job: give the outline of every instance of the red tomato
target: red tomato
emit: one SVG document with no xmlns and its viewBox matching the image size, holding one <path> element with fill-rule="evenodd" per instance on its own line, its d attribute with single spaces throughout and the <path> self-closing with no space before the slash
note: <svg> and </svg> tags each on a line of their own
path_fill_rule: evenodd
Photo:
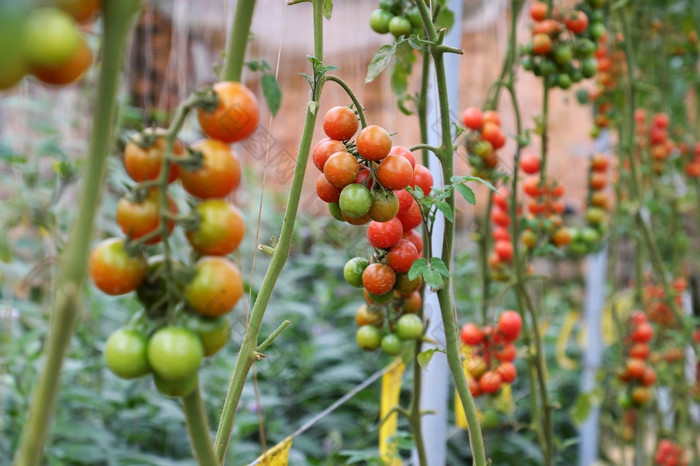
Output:
<svg viewBox="0 0 700 466">
<path fill-rule="evenodd" d="M 395 218 L 387 222 L 381 222 L 371 221 L 367 230 L 367 235 L 368 241 L 372 247 L 379 249 L 388 249 L 395 245 L 401 240 L 403 232 L 403 227 L 399 219 Z"/>
<path fill-rule="evenodd" d="M 416 164 L 412 177 L 410 184 L 414 189 L 419 186 L 425 195 L 430 194 L 434 181 L 432 174 L 428 168 L 420 164 Z"/>
<path fill-rule="evenodd" d="M 401 222 L 405 231 L 407 231 L 417 227 L 423 223 L 422 212 L 418 204 L 413 199 L 413 202 L 406 212 L 402 213 L 400 208 L 397 217 Z"/>
<path fill-rule="evenodd" d="M 481 128 L 483 123 L 483 117 L 482 113 L 480 109 L 476 107 L 468 107 L 463 111 L 462 116 L 462 120 L 465 126 L 470 129 L 477 130 Z"/>
<path fill-rule="evenodd" d="M 327 136 L 334 140 L 343 141 L 348 140 L 354 136 L 359 127 L 359 123 L 354 111 L 348 107 L 342 106 L 337 106 L 331 108 L 325 115 L 323 121 L 323 129 Z"/>
<path fill-rule="evenodd" d="M 513 341 L 519 337 L 522 327 L 522 318 L 518 312 L 511 310 L 506 310 L 500 315 L 498 323 L 498 331 L 506 341 Z"/>
<path fill-rule="evenodd" d="M 525 193 L 529 196 L 534 198 L 539 197 L 542 193 L 542 189 L 540 185 L 540 179 L 537 177 L 528 177 L 523 183 L 523 189 Z"/>
<path fill-rule="evenodd" d="M 653 116 L 653 122 L 654 126 L 663 129 L 667 128 L 669 126 L 670 122 L 669 116 L 665 113 L 658 113 Z"/>
<path fill-rule="evenodd" d="M 496 372 L 501 378 L 504 383 L 512 383 L 517 377 L 517 370 L 515 366 L 512 362 L 504 362 L 497 367 Z"/>
<path fill-rule="evenodd" d="M 324 166 L 323 173 L 329 182 L 338 188 L 342 188 L 354 182 L 360 170 L 360 166 L 354 156 L 347 151 L 343 150 L 332 155 L 326 162 Z"/>
<path fill-rule="evenodd" d="M 409 192 L 404 189 L 395 191 L 395 193 L 399 201 L 399 209 L 398 214 L 403 214 L 407 212 L 415 202 L 415 201 Z"/>
<path fill-rule="evenodd" d="M 506 212 L 508 211 L 509 205 L 508 206 L 510 193 L 506 188 L 501 188 L 498 192 L 493 194 L 493 202 L 495 206 Z"/>
<path fill-rule="evenodd" d="M 196 209 L 200 221 L 195 230 L 187 231 L 186 236 L 193 249 L 201 255 L 214 256 L 225 256 L 236 250 L 240 244 L 245 234 L 245 223 L 242 214 L 238 208 L 223 199 L 210 199 L 200 203 Z"/>
<path fill-rule="evenodd" d="M 95 286 L 105 293 L 111 295 L 121 295 L 135 290 L 147 275 L 147 262 L 141 253 L 131 257 L 124 248 L 124 240 L 117 238 L 112 238 L 100 242 L 92 251 L 89 257 L 88 272 Z"/>
<path fill-rule="evenodd" d="M 157 189 L 152 189 L 141 203 L 133 202 L 125 197 L 118 202 L 116 210 L 116 220 L 122 231 L 133 239 L 137 239 L 153 232 L 158 228 L 160 223 L 159 192 Z M 171 196 L 167 195 L 168 203 L 168 211 L 172 214 L 177 214 L 178 211 L 177 206 Z M 156 244 L 162 240 L 160 235 L 145 242 L 145 244 Z M 174 225 L 174 220 L 167 220 L 168 233 L 172 232 Z"/>
<path fill-rule="evenodd" d="M 356 146 L 358 151 L 363 158 L 372 161 L 379 161 L 388 155 L 391 150 L 392 144 L 390 134 L 383 128 L 376 125 L 370 125 L 361 130 L 356 140 Z"/>
<path fill-rule="evenodd" d="M 162 161 L 165 155 L 166 142 L 164 136 L 165 130 L 161 129 L 152 130 L 148 129 L 141 134 L 134 136 L 126 145 L 124 153 L 124 164 L 127 172 L 131 178 L 138 182 L 157 179 L 161 169 Z M 168 179 L 168 183 L 173 182 L 178 176 L 179 167 L 175 164 L 171 164 Z M 184 149 L 181 143 L 176 139 L 173 149 L 174 155 L 177 156 L 184 154 Z"/>
<path fill-rule="evenodd" d="M 641 323 L 631 333 L 630 337 L 634 342 L 639 343 L 646 343 L 650 341 L 653 337 L 654 333 L 653 327 L 648 323 Z"/>
<path fill-rule="evenodd" d="M 493 231 L 493 238 L 496 242 L 501 241 L 509 241 L 512 239 L 510 233 L 507 228 L 500 227 L 496 227 Z"/>
<path fill-rule="evenodd" d="M 321 171 L 323 171 L 324 166 L 329 157 L 338 152 L 345 151 L 346 149 L 342 142 L 328 138 L 324 138 L 315 145 L 312 151 L 312 158 L 315 166 Z"/>
<path fill-rule="evenodd" d="M 362 275 L 362 282 L 365 289 L 370 293 L 377 295 L 383 295 L 389 292 L 393 289 L 396 279 L 396 275 L 393 269 L 387 265 L 378 263 L 374 263 L 366 267 Z"/>
<path fill-rule="evenodd" d="M 530 10 L 530 15 L 533 20 L 538 22 L 543 20 L 547 18 L 548 9 L 546 3 L 541 1 L 536 1 L 531 5 Z"/>
<path fill-rule="evenodd" d="M 501 348 L 494 351 L 494 357 L 498 360 L 502 362 L 510 362 L 514 361 L 517 355 L 517 351 L 515 346 L 511 343 L 505 343 Z"/>
<path fill-rule="evenodd" d="M 198 313 L 208 317 L 217 317 L 230 312 L 243 295 L 243 283 L 239 269 L 234 263 L 223 257 L 206 256 L 197 261 L 195 274 L 185 288 L 184 293 L 186 303 L 190 308 Z"/>
<path fill-rule="evenodd" d="M 79 45 L 77 49 L 68 60 L 58 65 L 46 66 L 35 66 L 31 67 L 32 74 L 38 79 L 44 83 L 59 86 L 70 84 L 80 79 L 93 62 L 93 54 L 85 39 L 81 36 Z"/>
<path fill-rule="evenodd" d="M 609 158 L 602 154 L 595 154 L 591 160 L 591 169 L 596 172 L 604 172 L 608 169 L 610 162 Z"/>
<path fill-rule="evenodd" d="M 484 340 L 484 336 L 482 332 L 476 324 L 472 323 L 468 323 L 461 327 L 461 340 L 465 345 L 474 346 L 481 344 Z"/>
<path fill-rule="evenodd" d="M 393 146 L 389 154 L 390 155 L 399 155 L 407 159 L 411 165 L 412 169 L 415 168 L 416 163 L 413 154 L 409 150 L 409 149 L 403 146 Z"/>
<path fill-rule="evenodd" d="M 327 203 L 337 203 L 339 200 L 341 189 L 331 184 L 322 172 L 317 178 L 316 187 L 316 192 L 320 199 Z"/>
<path fill-rule="evenodd" d="M 631 358 L 627 360 L 625 366 L 625 372 L 630 378 L 637 379 L 641 378 L 644 374 L 646 367 L 647 367 L 643 359 Z"/>
<path fill-rule="evenodd" d="M 219 106 L 212 111 L 198 110 L 198 121 L 204 133 L 210 138 L 230 143 L 236 142 L 244 139 L 254 132 L 258 125 L 259 119 L 259 108 L 257 99 L 253 93 L 242 84 L 237 82 L 224 81 L 216 83 L 213 88 L 219 98 Z"/>
<path fill-rule="evenodd" d="M 484 124 L 488 123 L 492 123 L 500 127 L 501 123 L 500 117 L 498 113 L 494 110 L 488 110 L 483 113 L 483 122 Z"/>
<path fill-rule="evenodd" d="M 213 139 L 204 139 L 192 145 L 192 149 L 201 152 L 203 156 L 203 164 L 199 169 L 192 171 L 180 169 L 180 178 L 184 189 L 190 194 L 201 199 L 222 198 L 229 194 L 238 187 L 241 176 L 241 169 L 240 164 L 229 145 L 219 140 Z"/>
<path fill-rule="evenodd" d="M 540 159 L 535 155 L 531 153 L 527 153 L 522 156 L 520 160 L 520 165 L 523 172 L 530 175 L 538 173 L 540 170 Z"/>
<path fill-rule="evenodd" d="M 417 230 L 413 229 L 404 232 L 402 237 L 412 242 L 418 251 L 419 255 L 423 253 L 423 237 Z"/>
<path fill-rule="evenodd" d="M 488 371 L 483 374 L 479 380 L 479 385 L 481 390 L 485 393 L 495 393 L 499 391 L 502 385 L 502 380 L 500 375 L 494 371 Z"/>
<path fill-rule="evenodd" d="M 411 184 L 415 175 L 410 163 L 406 158 L 400 155 L 389 155 L 381 161 L 376 172 L 377 178 L 381 185 L 390 190 L 400 190 L 405 188 Z"/>
<path fill-rule="evenodd" d="M 493 209 L 491 215 L 491 220 L 494 224 L 504 228 L 507 228 L 510 224 L 511 219 L 509 215 L 506 211 L 498 209 Z"/>
<path fill-rule="evenodd" d="M 420 257 L 417 249 L 411 241 L 404 239 L 400 239 L 398 243 L 395 246 L 391 247 L 386 257 L 387 264 L 396 272 L 403 273 L 408 272 L 415 261 Z"/>
<path fill-rule="evenodd" d="M 588 23 L 589 23 L 587 15 L 582 11 L 576 11 L 566 17 L 565 22 L 566 26 L 573 34 L 579 35 L 583 33 L 588 27 Z"/>
<path fill-rule="evenodd" d="M 506 262 L 511 262 L 514 252 L 512 242 L 508 241 L 497 241 L 494 246 L 494 250 L 501 261 Z"/>
</svg>

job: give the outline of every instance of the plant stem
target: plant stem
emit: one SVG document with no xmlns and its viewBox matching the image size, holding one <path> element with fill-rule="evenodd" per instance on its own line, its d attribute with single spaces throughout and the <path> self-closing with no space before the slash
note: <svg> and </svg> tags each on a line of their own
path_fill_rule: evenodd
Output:
<svg viewBox="0 0 700 466">
<path fill-rule="evenodd" d="M 196 458 L 199 464 L 204 466 L 213 465 L 217 463 L 209 432 L 209 427 L 199 391 L 199 386 L 197 386 L 194 391 L 182 399 L 183 412 L 185 413 L 188 431 Z"/>
<path fill-rule="evenodd" d="M 361 128 L 365 128 L 367 125 L 364 113 L 362 106 L 358 100 L 354 93 L 347 84 L 340 78 L 329 74 L 326 78 L 327 81 L 332 81 L 340 85 L 345 91 L 352 101 L 356 108 L 361 125 Z"/>
<path fill-rule="evenodd" d="M 408 418 L 411 431 L 414 438 L 420 466 L 425 466 L 428 464 L 426 454 L 422 430 L 422 415 L 420 407 L 420 402 L 422 387 L 422 369 L 420 365 L 417 361 L 417 355 L 422 351 L 422 340 L 417 340 L 414 345 L 413 354 L 413 382 Z M 421 308 L 420 313 L 422 319 L 423 310 Z"/>
<path fill-rule="evenodd" d="M 483 221 L 482 234 L 480 238 L 479 250 L 482 273 L 482 292 L 481 313 L 482 325 L 486 325 L 491 293 L 491 276 L 489 268 L 489 259 L 488 254 L 490 247 L 491 224 L 490 219 L 493 206 L 493 191 L 489 190 L 486 209 L 483 216 Z"/>
<path fill-rule="evenodd" d="M 16 466 L 31 466 L 40 464 L 57 397 L 60 371 L 73 333 L 80 304 L 80 293 L 86 277 L 88 256 L 94 228 L 94 221 L 104 180 L 106 161 L 112 143 L 118 85 L 124 54 L 124 47 L 132 19 L 139 10 L 140 0 L 108 0 L 103 3 L 104 19 L 103 52 L 98 88 L 98 97 L 94 112 L 89 153 L 84 176 L 84 184 L 76 217 L 71 227 L 68 243 L 62 256 L 57 276 L 56 291 L 51 317 L 51 324 L 44 350 L 46 359 L 34 393 L 28 418 L 23 430 L 15 462 Z"/>
<path fill-rule="evenodd" d="M 215 448 L 218 460 L 223 464 L 233 428 L 236 412 L 248 374 L 255 361 L 255 350 L 262 320 L 275 284 L 289 255 L 297 212 L 315 124 L 317 116 L 317 109 L 323 84 L 322 78 L 313 91 L 307 111 L 297 160 L 278 244 L 275 249 L 252 310 L 224 404 L 215 442 Z M 323 0 L 313 0 L 314 48 L 314 57 L 323 61 Z"/>
<path fill-rule="evenodd" d="M 230 35 L 228 39 L 225 60 L 221 70 L 220 77 L 220 81 L 233 81 L 240 82 L 242 77 L 242 72 L 245 60 L 245 56 L 256 0 L 239 0 L 237 3 Z"/>
</svg>

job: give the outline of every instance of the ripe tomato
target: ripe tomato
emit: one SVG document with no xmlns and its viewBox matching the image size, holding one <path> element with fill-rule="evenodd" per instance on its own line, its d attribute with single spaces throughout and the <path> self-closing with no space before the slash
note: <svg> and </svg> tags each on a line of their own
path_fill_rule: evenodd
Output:
<svg viewBox="0 0 700 466">
<path fill-rule="evenodd" d="M 241 177 L 241 169 L 240 164 L 229 145 L 216 139 L 204 139 L 192 145 L 192 149 L 199 151 L 203 154 L 203 164 L 198 170 L 190 171 L 181 169 L 179 175 L 184 189 L 190 194 L 201 199 L 222 198 L 226 196 L 238 187 Z"/>
<path fill-rule="evenodd" d="M 355 318 L 358 326 L 361 327 L 365 325 L 370 325 L 374 326 L 381 327 L 384 321 L 383 313 L 379 312 L 375 312 L 370 309 L 367 305 L 363 305 L 357 310 Z"/>
<path fill-rule="evenodd" d="M 538 177 L 528 177 L 523 183 L 523 189 L 525 193 L 529 196 L 534 198 L 539 197 L 542 193 L 542 189 L 540 186 L 540 181 Z"/>
<path fill-rule="evenodd" d="M 131 139 L 126 145 L 124 153 L 124 164 L 127 172 L 131 178 L 138 182 L 157 179 L 160 173 L 162 162 L 165 156 L 166 142 L 163 136 L 166 130 L 160 129 L 153 130 L 147 129 L 142 134 L 138 134 Z M 168 176 L 168 183 L 172 183 L 178 177 L 179 167 L 175 164 L 171 164 Z M 180 156 L 184 153 L 184 149 L 179 140 L 176 140 L 173 149 L 174 156 Z"/>
<path fill-rule="evenodd" d="M 483 394 L 479 385 L 479 382 L 473 378 L 469 378 L 468 380 L 468 384 L 472 397 L 476 398 L 482 395 Z"/>
<path fill-rule="evenodd" d="M 588 27 L 588 23 L 589 23 L 587 15 L 582 11 L 576 11 L 566 17 L 565 22 L 566 26 L 573 34 L 579 35 L 583 33 Z"/>
<path fill-rule="evenodd" d="M 505 262 L 510 262 L 512 259 L 514 251 L 512 242 L 508 241 L 497 241 L 494 246 L 494 250 L 496 253 L 500 261 Z"/>
<path fill-rule="evenodd" d="M 197 323 L 195 327 L 195 331 L 199 338 L 202 344 L 205 357 L 210 357 L 219 352 L 226 344 L 230 339 L 232 330 L 230 320 L 226 317 L 221 317 L 216 319 L 197 319 Z"/>
<path fill-rule="evenodd" d="M 422 320 L 417 314 L 404 314 L 397 320 L 396 333 L 401 340 L 414 340 L 422 338 L 424 328 Z"/>
<path fill-rule="evenodd" d="M 484 122 L 481 135 L 482 139 L 488 142 L 492 145 L 493 149 L 497 149 L 503 146 L 505 142 L 505 138 L 502 133 L 500 127 L 496 124 L 492 122 Z"/>
<path fill-rule="evenodd" d="M 590 174 L 589 185 L 592 190 L 600 190 L 604 189 L 607 185 L 607 174 L 600 172 L 594 172 Z"/>
<path fill-rule="evenodd" d="M 329 182 L 322 172 L 317 178 L 316 187 L 316 191 L 319 198 L 323 201 L 327 203 L 337 203 L 340 197 L 341 189 L 335 186 Z"/>
<path fill-rule="evenodd" d="M 315 166 L 321 171 L 323 171 L 325 164 L 329 157 L 337 152 L 346 151 L 346 149 L 342 142 L 328 138 L 324 138 L 315 145 L 312 151 L 312 158 Z"/>
<path fill-rule="evenodd" d="M 57 65 L 42 66 L 38 65 L 30 67 L 32 74 L 43 83 L 60 86 L 69 84 L 78 80 L 90 66 L 93 60 L 93 54 L 84 38 L 80 36 L 79 45 L 75 52 L 65 61 Z"/>
<path fill-rule="evenodd" d="M 501 188 L 497 193 L 493 193 L 493 202 L 495 206 L 503 211 L 507 212 L 509 207 L 509 192 L 506 188 Z"/>
<path fill-rule="evenodd" d="M 399 200 L 395 193 L 392 191 L 381 189 L 375 189 L 371 191 L 372 204 L 369 213 L 372 220 L 380 222 L 386 222 L 396 217 L 399 209 Z"/>
<path fill-rule="evenodd" d="M 491 220 L 494 224 L 499 226 L 503 228 L 507 228 L 510 224 L 510 218 L 509 214 L 505 211 L 500 209 L 493 209 L 491 215 Z"/>
<path fill-rule="evenodd" d="M 132 379 L 140 377 L 150 372 L 150 369 L 147 357 L 147 346 L 148 340 L 140 331 L 124 327 L 119 329 L 111 334 L 105 343 L 104 352 L 105 361 L 109 369 L 117 376 L 124 379 Z"/>
<path fill-rule="evenodd" d="M 328 137 L 334 140 L 343 141 L 348 140 L 354 136 L 359 126 L 359 123 L 354 111 L 348 107 L 342 106 L 334 106 L 325 115 L 323 121 L 323 127 L 324 131 Z"/>
<path fill-rule="evenodd" d="M 382 338 L 381 332 L 375 325 L 363 325 L 356 331 L 356 342 L 361 349 L 368 351 L 373 351 L 380 347 Z"/>
<path fill-rule="evenodd" d="M 530 15 L 533 20 L 538 22 L 543 20 L 547 18 L 548 9 L 546 3 L 541 1 L 535 1 L 530 7 Z"/>
<path fill-rule="evenodd" d="M 198 336 L 187 328 L 172 326 L 167 326 L 159 329 L 150 338 L 147 349 L 148 361 L 154 373 L 164 380 L 168 381 L 185 379 L 196 373 L 201 363 L 204 353 L 202 344 Z"/>
<path fill-rule="evenodd" d="M 535 54 L 540 55 L 545 55 L 549 53 L 552 49 L 552 40 L 548 34 L 544 33 L 538 33 L 533 36 L 532 41 L 532 48 Z"/>
<path fill-rule="evenodd" d="M 494 351 L 494 358 L 502 362 L 510 362 L 514 361 L 517 355 L 517 350 L 515 346 L 511 343 L 505 343 L 499 348 Z"/>
<path fill-rule="evenodd" d="M 470 129 L 477 130 L 481 128 L 483 123 L 483 117 L 482 113 L 480 109 L 476 107 L 468 107 L 463 111 L 462 116 L 462 120 L 465 126 Z"/>
<path fill-rule="evenodd" d="M 506 310 L 500 315 L 498 323 L 498 331 L 506 341 L 513 341 L 519 337 L 522 327 L 522 318 L 518 312 L 511 310 Z"/>
<path fill-rule="evenodd" d="M 357 219 L 368 215 L 372 205 L 372 199 L 370 191 L 364 186 L 360 184 L 349 184 L 342 189 L 338 202 L 343 216 Z"/>
<path fill-rule="evenodd" d="M 414 229 L 408 231 L 404 231 L 403 238 L 408 240 L 412 242 L 418 251 L 419 255 L 421 255 L 423 251 L 423 239 L 420 233 Z"/>
<path fill-rule="evenodd" d="M 414 172 L 409 161 L 405 158 L 399 155 L 387 155 L 380 163 L 376 173 L 378 181 L 386 188 L 390 190 L 398 190 L 406 188 L 411 183 L 414 176 Z"/>
<path fill-rule="evenodd" d="M 664 129 L 668 127 L 670 123 L 670 119 L 668 115 L 665 113 L 658 113 L 653 116 L 653 117 L 652 121 L 654 126 L 655 126 L 659 128 Z"/>
<path fill-rule="evenodd" d="M 145 277 L 147 270 L 147 262 L 143 255 L 129 256 L 125 250 L 123 240 L 118 238 L 111 238 L 101 242 L 94 248 L 89 257 L 89 274 L 97 288 L 109 295 L 121 295 L 135 290 Z"/>
<path fill-rule="evenodd" d="M 625 371 L 627 375 L 631 378 L 638 379 L 642 377 L 647 366 L 646 365 L 644 360 L 636 358 L 627 359 L 625 366 Z"/>
<path fill-rule="evenodd" d="M 396 334 L 390 333 L 382 337 L 381 344 L 381 348 L 384 353 L 391 356 L 397 356 L 401 351 L 403 346 L 402 341 Z"/>
<path fill-rule="evenodd" d="M 395 195 L 396 194 L 399 201 L 399 207 L 398 214 L 402 214 L 408 211 L 415 201 L 409 192 L 405 190 L 399 190 L 395 191 Z"/>
<path fill-rule="evenodd" d="M 422 223 L 423 219 L 421 210 L 418 204 L 412 199 L 413 203 L 411 205 L 408 210 L 402 213 L 400 209 L 397 217 L 401 222 L 403 226 L 404 231 L 407 231 L 417 227 Z"/>
<path fill-rule="evenodd" d="M 389 155 L 399 155 L 407 159 L 411 165 L 412 169 L 415 168 L 416 163 L 414 157 L 407 147 L 401 146 L 393 146 L 390 151 Z"/>
<path fill-rule="evenodd" d="M 137 239 L 154 231 L 159 227 L 160 216 L 159 199 L 159 193 L 157 189 L 151 189 L 145 200 L 140 203 L 130 201 L 126 196 L 119 200 L 116 210 L 116 220 L 124 234 L 130 235 L 131 239 Z M 178 210 L 174 200 L 168 194 L 168 211 L 172 214 L 177 214 Z M 145 244 L 155 244 L 163 240 L 159 235 L 145 242 Z M 167 224 L 168 230 L 168 235 L 174 228 L 174 220 L 168 220 Z"/>
<path fill-rule="evenodd" d="M 257 99 L 253 93 L 242 84 L 237 82 L 224 81 L 216 83 L 213 88 L 219 98 L 219 106 L 210 112 L 198 108 L 198 120 L 201 128 L 208 137 L 230 143 L 236 142 L 244 139 L 254 132 L 258 125 L 259 119 L 259 108 Z"/>
<path fill-rule="evenodd" d="M 378 222 L 374 221 L 370 222 L 367 231 L 367 235 L 368 241 L 372 247 L 379 249 L 388 249 L 396 245 L 401 240 L 403 232 L 403 227 L 400 221 L 396 218 L 386 222 Z"/>
<path fill-rule="evenodd" d="M 492 123 L 500 127 L 501 123 L 500 117 L 498 113 L 494 110 L 488 110 L 483 113 L 483 122 L 484 124 L 488 123 Z"/>
<path fill-rule="evenodd" d="M 195 275 L 185 288 L 184 292 L 186 304 L 199 314 L 210 317 L 218 317 L 231 311 L 243 294 L 243 283 L 240 272 L 237 266 L 227 259 L 220 257 L 203 257 L 197 262 Z"/>
<path fill-rule="evenodd" d="M 531 153 L 527 153 L 522 156 L 520 160 L 520 166 L 524 173 L 531 175 L 540 172 L 540 161 L 539 157 Z"/>
<path fill-rule="evenodd" d="M 467 323 L 462 326 L 460 336 L 462 341 L 465 345 L 474 346 L 481 344 L 484 340 L 484 335 L 476 324 L 472 323 Z"/>
<path fill-rule="evenodd" d="M 377 295 L 383 295 L 390 292 L 393 288 L 396 281 L 396 274 L 392 268 L 385 264 L 373 263 L 368 266 L 363 272 L 362 277 L 362 283 L 365 289 L 370 293 Z"/>
<path fill-rule="evenodd" d="M 356 140 L 356 146 L 359 153 L 363 158 L 373 161 L 379 161 L 388 155 L 391 150 L 392 146 L 391 138 L 388 132 L 382 127 L 375 125 L 370 125 L 361 130 Z"/>
<path fill-rule="evenodd" d="M 503 383 L 512 383 L 517 377 L 517 370 L 515 366 L 512 362 L 504 362 L 496 368 L 496 372 L 501 378 Z"/>
<path fill-rule="evenodd" d="M 54 0 L 53 2 L 57 8 L 59 8 L 72 16 L 77 22 L 82 23 L 89 21 L 97 14 L 101 6 L 101 0 Z"/>
<path fill-rule="evenodd" d="M 558 247 L 562 247 L 568 245 L 570 242 L 572 237 L 571 232 L 568 228 L 564 227 L 558 227 L 552 235 L 552 242 Z"/>
<path fill-rule="evenodd" d="M 210 199 L 200 203 L 196 209 L 199 220 L 197 228 L 186 233 L 187 239 L 194 250 L 202 255 L 225 256 L 236 250 L 240 244 L 245 234 L 245 223 L 242 214 L 238 208 L 223 199 Z"/>
<path fill-rule="evenodd" d="M 37 8 L 30 12 L 25 20 L 22 41 L 24 52 L 30 65 L 37 66 L 58 66 L 67 62 L 80 46 L 80 37 L 76 22 L 70 15 L 56 8 L 46 7 L 48 8 Z"/>
<path fill-rule="evenodd" d="M 397 272 L 408 272 L 412 265 L 420 256 L 415 246 L 411 241 L 404 239 L 400 239 L 398 243 L 395 246 L 391 247 L 386 257 L 387 264 Z"/>
<path fill-rule="evenodd" d="M 411 313 L 415 313 L 419 312 L 422 306 L 422 298 L 420 292 L 414 291 L 407 296 L 403 297 L 403 303 L 401 309 L 404 314 Z"/>
<path fill-rule="evenodd" d="M 495 393 L 499 391 L 502 385 L 502 381 L 501 377 L 497 372 L 493 371 L 488 371 L 483 374 L 479 380 L 479 385 L 481 390 L 485 393 Z"/>
<path fill-rule="evenodd" d="M 339 188 L 343 188 L 354 182 L 359 172 L 360 168 L 359 164 L 353 155 L 346 151 L 342 150 L 330 156 L 326 162 L 323 169 L 324 174 L 330 183 Z"/>
<path fill-rule="evenodd" d="M 653 328 L 650 323 L 640 323 L 631 333 L 630 337 L 634 342 L 639 343 L 646 343 L 650 341 L 654 336 L 654 332 Z"/>
<path fill-rule="evenodd" d="M 645 360 L 649 357 L 651 351 L 649 345 L 642 343 L 636 343 L 629 349 L 628 355 L 632 358 L 636 358 L 640 359 Z"/>
<path fill-rule="evenodd" d="M 643 374 L 641 378 L 641 384 L 646 387 L 653 385 L 657 379 L 657 374 L 655 370 L 651 367 L 647 366 L 645 369 Z"/>
<path fill-rule="evenodd" d="M 410 184 L 413 188 L 420 187 L 425 195 L 429 195 L 431 191 L 434 181 L 433 176 L 429 169 L 423 165 L 417 164 L 413 172 L 412 180 L 411 180 Z"/>
<path fill-rule="evenodd" d="M 156 387 L 159 392 L 160 393 L 167 396 L 180 397 L 184 397 L 188 395 L 197 387 L 198 381 L 198 375 L 196 371 L 190 376 L 182 379 L 174 380 L 166 380 L 160 377 L 156 374 L 153 375 L 153 380 Z"/>
<path fill-rule="evenodd" d="M 363 257 L 356 257 L 351 259 L 345 264 L 343 274 L 344 272 L 344 277 L 348 284 L 354 287 L 361 288 L 362 286 L 362 274 L 365 268 L 369 265 L 369 261 Z"/>
<path fill-rule="evenodd" d="M 510 241 L 511 239 L 511 235 L 507 228 L 506 228 L 498 226 L 493 230 L 492 236 L 495 241 Z"/>
</svg>

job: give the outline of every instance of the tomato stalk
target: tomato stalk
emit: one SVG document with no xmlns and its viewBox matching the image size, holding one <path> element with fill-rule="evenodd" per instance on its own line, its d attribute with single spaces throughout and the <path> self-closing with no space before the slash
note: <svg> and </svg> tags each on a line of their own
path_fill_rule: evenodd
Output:
<svg viewBox="0 0 700 466">
<path fill-rule="evenodd" d="M 357 98 L 353 92 L 347 84 L 340 78 L 329 74 L 326 78 L 327 81 L 331 81 L 336 83 L 341 86 L 348 96 L 349 96 L 355 107 L 361 124 L 361 128 L 365 128 L 367 125 L 364 113 L 362 106 Z"/>
<path fill-rule="evenodd" d="M 188 432 L 192 443 L 195 456 L 200 465 L 215 465 L 217 462 L 211 439 L 209 435 L 209 428 L 198 385 L 193 391 L 182 399 L 183 412 L 185 413 Z"/>
<path fill-rule="evenodd" d="M 457 318 L 452 293 L 451 277 L 447 277 L 438 293 L 445 334 L 447 361 L 465 412 L 469 429 L 469 438 L 475 466 L 486 466 L 486 458 L 482 434 L 475 403 L 468 386 L 466 377 L 463 367 L 457 332 Z M 423 2 L 417 2 L 428 40 L 432 43 L 429 48 L 434 64 L 439 102 L 441 133 L 441 146 L 436 154 L 441 164 L 444 181 L 449 182 L 454 173 L 454 149 L 450 121 L 450 115 L 443 53 L 454 51 L 441 45 L 439 36 L 434 27 L 428 6 Z M 445 235 L 442 256 L 443 262 L 451 269 L 453 254 L 454 223 L 445 218 Z M 455 200 L 453 190 L 445 201 L 454 212 Z"/>
<path fill-rule="evenodd" d="M 246 51 L 256 0 L 239 0 L 237 3 L 230 34 L 228 39 L 225 60 L 220 73 L 220 81 L 233 81 L 240 82 L 242 77 L 242 73 L 245 60 Z"/>
<path fill-rule="evenodd" d="M 279 240 L 272 254 L 271 260 L 260 288 L 257 298 L 253 307 L 225 400 L 215 442 L 216 455 L 220 463 L 224 462 L 234 423 L 237 409 L 248 374 L 256 359 L 257 341 L 263 317 L 276 282 L 288 258 L 307 164 L 324 80 L 324 76 L 316 76 L 317 84 L 313 87 L 307 108 L 301 142 Z M 314 57 L 319 61 L 323 61 L 323 0 L 313 0 Z"/>
<path fill-rule="evenodd" d="M 96 105 L 94 110 L 89 152 L 77 216 L 72 224 L 68 241 L 59 266 L 49 332 L 44 348 L 45 362 L 34 393 L 28 418 L 24 426 L 15 460 L 16 466 L 27 466 L 40 464 L 58 393 L 60 371 L 73 334 L 80 304 L 80 293 L 86 278 L 89 248 L 85 247 L 92 241 L 96 213 L 105 176 L 106 161 L 113 141 L 114 122 L 116 113 L 116 98 L 127 36 L 133 19 L 140 8 L 140 0 L 109 0 L 103 2 L 104 20 L 103 47 Z"/>
</svg>

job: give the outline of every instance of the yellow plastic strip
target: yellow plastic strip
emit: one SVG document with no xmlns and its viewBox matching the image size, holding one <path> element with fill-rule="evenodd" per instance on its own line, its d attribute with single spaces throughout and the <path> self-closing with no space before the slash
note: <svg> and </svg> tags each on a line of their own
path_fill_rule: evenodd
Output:
<svg viewBox="0 0 700 466">
<path fill-rule="evenodd" d="M 390 466 L 401 466 L 402 462 L 397 454 L 396 444 L 388 441 L 397 432 L 398 417 L 397 413 L 393 413 L 387 418 L 391 410 L 398 405 L 402 378 L 405 369 L 405 365 L 400 359 L 396 359 L 391 365 L 390 369 L 382 376 L 382 385 L 380 405 L 380 418 L 384 421 L 379 430 L 379 453 L 385 465 Z"/>
<path fill-rule="evenodd" d="M 289 457 L 289 453 L 293 440 L 291 436 L 285 439 L 281 442 L 270 449 L 249 466 L 259 465 L 262 466 L 288 466 Z"/>
</svg>

